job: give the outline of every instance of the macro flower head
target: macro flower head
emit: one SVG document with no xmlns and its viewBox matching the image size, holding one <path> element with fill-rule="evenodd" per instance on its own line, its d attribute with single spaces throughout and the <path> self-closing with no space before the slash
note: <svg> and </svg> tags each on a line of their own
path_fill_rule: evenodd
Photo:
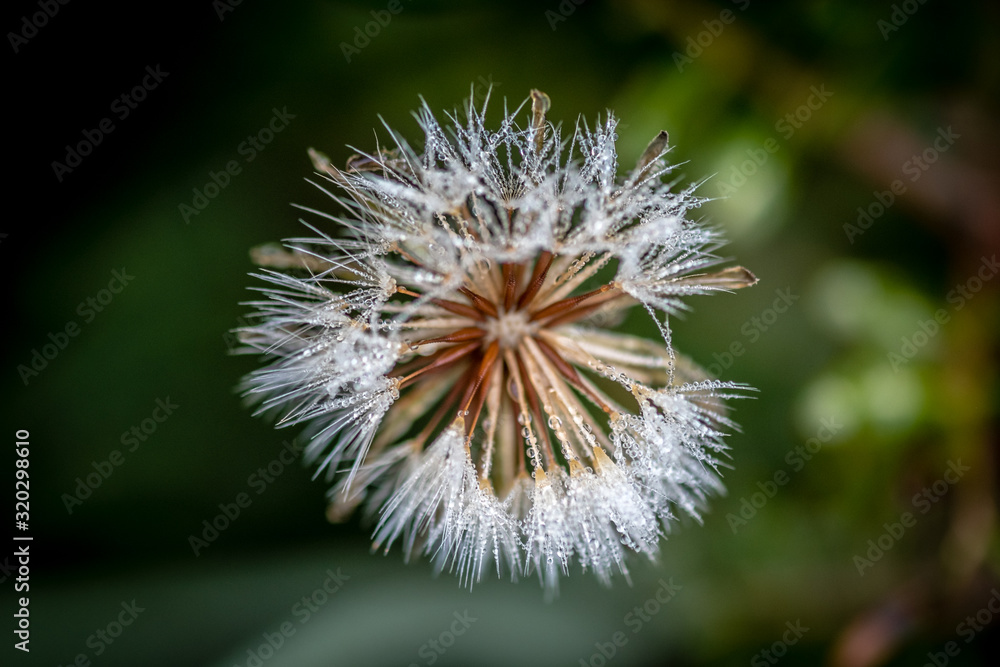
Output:
<svg viewBox="0 0 1000 667">
<path fill-rule="evenodd" d="M 550 103 L 546 94 L 534 90 L 527 101 L 488 126 L 488 101 L 440 122 L 425 104 L 416 115 L 424 136 L 420 151 L 388 127 L 389 143 L 351 158 L 344 170 L 310 150 L 319 178 L 315 184 L 339 205 L 337 214 L 311 210 L 314 236 L 254 250 L 263 286 L 249 325 L 238 330 L 246 351 L 262 354 L 268 364 L 244 378 L 245 395 L 281 426 L 301 425 L 306 457 L 331 483 L 329 517 L 339 521 L 361 505 L 375 520 L 374 545 L 387 551 L 398 543 L 406 555 L 426 554 L 440 570 L 453 570 L 470 586 L 486 573 L 535 574 L 551 592 L 561 576 L 579 567 L 606 582 L 616 573 L 627 575 L 631 551 L 652 559 L 678 512 L 698 518 L 707 497 L 722 490 L 718 472 L 730 423 L 722 401 L 745 393 L 746 386 L 714 379 L 673 349 L 668 319 L 686 308 L 684 297 L 746 287 L 757 280 L 742 267 L 720 268 L 720 233 L 690 217 L 703 200 L 668 181 L 668 136 L 657 134 L 631 171 L 619 177 L 616 119 L 610 115 L 592 129 L 581 120 L 569 135 L 546 119 Z M 631 311 L 655 321 L 656 339 L 621 331 Z"/>
</svg>

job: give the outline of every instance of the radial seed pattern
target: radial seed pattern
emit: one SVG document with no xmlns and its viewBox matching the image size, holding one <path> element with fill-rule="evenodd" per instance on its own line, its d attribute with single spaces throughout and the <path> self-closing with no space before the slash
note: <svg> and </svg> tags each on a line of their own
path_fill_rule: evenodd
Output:
<svg viewBox="0 0 1000 667">
<path fill-rule="evenodd" d="M 575 561 L 607 582 L 615 571 L 627 574 L 626 557 L 631 550 L 653 557 L 676 508 L 696 517 L 708 494 L 722 490 L 716 473 L 727 421 L 721 401 L 745 387 L 712 379 L 673 351 L 665 316 L 685 308 L 680 297 L 748 286 L 756 279 L 741 266 L 706 272 L 717 263 L 718 233 L 687 218 L 700 199 L 664 184 L 667 133 L 658 134 L 625 180 L 619 181 L 613 117 L 593 130 L 581 125 L 565 143 L 559 127 L 547 123 L 548 96 L 533 90 L 526 128 L 517 127 L 519 109 L 505 115 L 496 131 L 485 128 L 486 104 L 445 130 L 425 106 L 417 116 L 426 137 L 422 154 L 392 132 L 393 147 L 354 157 L 342 171 L 317 152 L 310 153 L 325 182 L 317 184 L 348 211 L 342 218 L 311 211 L 342 228 L 343 234 L 291 240 L 286 247 L 256 249 L 265 299 L 253 302 L 255 323 L 239 331 L 248 351 L 263 353 L 272 363 L 245 378 L 245 393 L 284 425 L 305 424 L 306 458 L 338 481 L 331 491 L 330 518 L 343 519 L 361 502 L 378 517 L 374 544 L 387 550 L 400 541 L 406 554 L 424 553 L 471 585 L 489 568 L 537 574 L 550 590 Z M 659 342 L 613 330 L 637 304 L 655 319 L 664 340 Z"/>
</svg>

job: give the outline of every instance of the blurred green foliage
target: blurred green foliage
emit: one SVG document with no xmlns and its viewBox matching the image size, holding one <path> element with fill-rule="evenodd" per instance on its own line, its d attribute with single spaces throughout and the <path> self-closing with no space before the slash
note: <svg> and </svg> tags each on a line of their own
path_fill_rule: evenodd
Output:
<svg viewBox="0 0 1000 667">
<path fill-rule="evenodd" d="M 4 389 L 6 430 L 31 429 L 35 571 L 32 583 L 33 661 L 67 665 L 81 652 L 100 665 L 241 665 L 288 621 L 294 629 L 265 666 L 432 664 L 523 665 L 599 665 L 619 630 L 626 638 L 607 665 L 756 665 L 797 619 L 810 629 L 781 659 L 782 664 L 915 665 L 954 640 L 962 651 L 948 665 L 992 664 L 999 644 L 995 621 L 966 644 L 957 625 L 984 607 L 997 582 L 997 280 L 970 283 L 1000 244 L 999 12 L 992 3 L 546 1 L 493 3 L 401 0 L 401 11 L 347 61 L 344 49 L 387 3 L 318 2 L 126 8 L 67 7 L 16 56 L 27 94 L 67 69 L 59 115 L 25 95 L 26 138 L 37 142 L 20 175 L 34 209 L 12 221 L 0 248 L 16 289 Z M 693 313 L 674 322 L 676 347 L 727 379 L 748 382 L 760 393 L 736 406 L 727 497 L 715 500 L 703 526 L 688 525 L 668 537 L 658 565 L 635 563 L 633 581 L 606 590 L 586 576 L 566 579 L 559 600 L 545 605 L 536 582 L 487 581 L 469 594 L 450 575 L 434 579 L 429 564 L 369 554 L 366 525 L 325 523 L 325 485 L 299 464 L 283 467 L 259 496 L 249 477 L 276 459 L 289 433 L 252 418 L 232 388 L 257 362 L 226 354 L 249 297 L 250 247 L 303 233 L 293 203 L 329 210 L 325 196 L 310 185 L 309 146 L 324 151 L 337 163 L 386 136 L 379 117 L 413 141 L 420 139 L 411 112 L 423 97 L 433 109 L 450 110 L 492 84 L 492 105 L 518 105 L 532 87 L 551 95 L 550 119 L 568 125 L 612 111 L 619 117 L 621 163 L 629 166 L 659 129 L 668 129 L 683 182 L 703 181 L 704 216 L 732 239 L 725 251 L 761 278 L 753 290 L 692 301 Z M 160 61 L 172 74 L 61 184 L 48 164 L 107 112 L 107 101 L 133 85 L 144 66 Z M 82 331 L 26 386 L 18 369 L 72 320 Z M 252 501 L 196 558 L 188 540 L 242 492 Z M 147 610 L 98 656 L 89 638 L 132 599 Z M 125 461 L 70 513 L 64 498 L 117 448 Z M 123 267 L 136 278 L 90 321 L 77 308 Z M 180 211 L 232 159 L 242 169 L 186 224 Z M 121 440 L 167 397 L 180 407 L 131 452 Z M 268 122 L 276 108 L 295 116 L 249 163 L 239 146 Z M 908 510 L 917 521 L 860 575 L 857 560 Z M 350 578 L 303 623 L 294 606 L 339 569 Z M 970 470 L 922 513 L 913 499 L 960 459 Z M 636 627 L 635 612 L 670 578 L 682 589 Z M 466 610 L 477 620 L 442 653 L 427 648 Z M 947 126 L 961 135 L 922 169 L 907 162 L 929 149 Z M 73 49 L 72 21 L 104 50 Z M 875 216 L 876 204 L 896 179 L 907 189 Z M 824 437 L 808 460 L 795 450 Z M 766 491 L 781 470 L 788 482 Z M 964 285 L 970 298 L 948 298 Z"/>
</svg>

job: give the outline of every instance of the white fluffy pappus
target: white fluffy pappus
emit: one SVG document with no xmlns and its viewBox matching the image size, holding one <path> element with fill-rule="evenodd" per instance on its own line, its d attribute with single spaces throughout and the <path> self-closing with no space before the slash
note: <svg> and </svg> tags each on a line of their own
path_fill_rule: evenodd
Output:
<svg viewBox="0 0 1000 667">
<path fill-rule="evenodd" d="M 720 233 L 689 217 L 703 200 L 666 182 L 668 135 L 657 134 L 631 171 L 619 177 L 616 120 L 610 116 L 591 129 L 581 121 L 568 136 L 546 119 L 550 100 L 534 90 L 526 103 L 504 113 L 495 130 L 486 125 L 487 102 L 442 126 L 425 104 L 415 116 L 425 135 L 419 151 L 387 127 L 390 144 L 351 158 L 343 171 L 317 151 L 309 151 L 321 179 L 315 183 L 343 209 L 339 216 L 305 208 L 330 228 L 313 236 L 255 249 L 263 298 L 251 302 L 250 324 L 239 329 L 244 352 L 261 354 L 268 364 L 245 377 L 242 388 L 248 400 L 283 426 L 304 424 L 305 458 L 336 482 L 331 492 L 330 519 L 341 520 L 362 503 L 376 517 L 375 546 L 387 551 L 398 542 L 406 555 L 424 554 L 470 587 L 487 573 L 537 574 L 549 593 L 577 565 L 607 583 L 615 573 L 627 575 L 630 552 L 656 559 L 660 540 L 680 511 L 698 518 L 709 496 L 723 490 L 718 474 L 726 431 L 736 427 L 726 416 L 724 400 L 745 394 L 746 386 L 715 380 L 673 349 L 666 317 L 685 309 L 684 297 L 747 287 L 757 279 L 743 267 L 719 268 Z M 636 305 L 653 316 L 661 341 L 614 329 Z"/>
</svg>

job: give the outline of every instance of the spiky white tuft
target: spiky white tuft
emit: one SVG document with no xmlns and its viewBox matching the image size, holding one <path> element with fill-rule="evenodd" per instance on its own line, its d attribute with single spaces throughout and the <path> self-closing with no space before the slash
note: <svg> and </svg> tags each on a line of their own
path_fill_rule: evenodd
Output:
<svg viewBox="0 0 1000 667">
<path fill-rule="evenodd" d="M 721 261 L 713 252 L 723 243 L 718 233 L 687 217 L 701 202 L 690 188 L 675 192 L 665 183 L 667 134 L 658 134 L 630 174 L 618 179 L 616 120 L 611 116 L 592 130 L 580 123 L 569 138 L 545 119 L 550 100 L 533 90 L 526 127 L 516 123 L 523 106 L 505 114 L 496 130 L 486 128 L 486 103 L 444 129 L 425 104 L 417 116 L 426 140 L 420 153 L 389 129 L 393 148 L 353 157 L 343 171 L 312 150 L 314 164 L 326 182 L 316 183 L 346 210 L 343 217 L 317 213 L 341 227 L 344 235 L 291 240 L 286 249 L 256 250 L 266 299 L 253 302 L 255 322 L 239 331 L 248 351 L 263 353 L 272 363 L 245 378 L 245 393 L 284 425 L 306 423 L 307 459 L 329 474 L 345 473 L 334 489 L 330 518 L 341 519 L 363 501 L 380 514 L 374 540 L 386 549 L 399 540 L 408 555 L 423 552 L 471 586 L 489 569 L 536 572 L 550 592 L 575 561 L 605 582 L 616 572 L 627 575 L 628 551 L 654 556 L 676 508 L 697 517 L 708 495 L 722 489 L 716 472 L 725 449 L 723 429 L 735 427 L 724 415 L 723 399 L 739 395 L 744 386 L 710 379 L 671 347 L 669 327 L 656 316 L 684 309 L 682 297 L 749 286 L 757 280 L 741 266 L 707 272 Z M 666 345 L 606 328 L 638 304 L 654 317 Z"/>
</svg>

